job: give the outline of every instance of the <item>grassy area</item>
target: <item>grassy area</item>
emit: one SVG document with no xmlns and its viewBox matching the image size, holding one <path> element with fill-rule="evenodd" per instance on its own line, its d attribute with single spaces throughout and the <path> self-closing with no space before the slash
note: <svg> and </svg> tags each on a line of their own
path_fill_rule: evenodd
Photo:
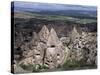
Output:
<svg viewBox="0 0 100 75">
<path fill-rule="evenodd" d="M 66 60 L 66 61 L 61 68 L 63 70 L 71 70 L 84 69 L 90 69 L 97 68 L 97 66 L 93 64 L 94 65 L 90 64 L 92 65 L 87 65 L 83 60 L 79 61 L 73 60 Z"/>
<path fill-rule="evenodd" d="M 20 64 L 20 67 L 27 71 L 34 72 L 43 72 L 56 71 L 60 71 L 65 70 L 63 71 L 70 70 L 75 70 L 88 69 L 95 69 L 98 67 L 95 65 L 87 65 L 82 61 L 70 60 L 66 60 L 66 61 L 62 66 L 60 65 L 56 68 L 51 70 L 47 67 L 44 65 L 39 65 L 27 64 L 29 65 Z"/>
<path fill-rule="evenodd" d="M 83 19 L 82 19 L 71 17 L 58 15 L 51 15 L 41 14 L 43 15 L 35 13 L 23 12 L 15 12 L 14 17 L 17 18 L 26 18 L 24 19 L 29 18 L 34 18 L 38 19 L 51 20 L 63 20 L 70 21 L 83 24 L 95 22 L 97 21 L 94 19 L 85 19 L 87 18 Z"/>
<path fill-rule="evenodd" d="M 20 65 L 24 70 L 31 71 L 35 68 L 35 66 L 31 64 L 27 65 L 21 64 Z"/>
<path fill-rule="evenodd" d="M 39 65 L 27 64 L 29 65 L 20 64 L 21 67 L 25 70 L 35 72 L 40 72 L 45 70 L 49 68 L 44 65 Z"/>
</svg>

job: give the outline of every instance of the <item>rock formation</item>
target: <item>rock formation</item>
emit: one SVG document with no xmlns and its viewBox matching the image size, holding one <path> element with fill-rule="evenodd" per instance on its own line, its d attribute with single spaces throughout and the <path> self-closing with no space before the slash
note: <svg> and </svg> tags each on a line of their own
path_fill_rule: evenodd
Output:
<svg viewBox="0 0 100 75">
<path fill-rule="evenodd" d="M 66 53 L 64 49 L 64 47 L 62 43 L 59 39 L 57 35 L 55 30 L 52 28 L 49 35 L 47 43 L 46 56 L 45 60 L 45 64 L 51 69 L 57 67 L 57 66 L 62 64 L 65 62 L 63 62 L 66 55 L 64 54 Z"/>
<path fill-rule="evenodd" d="M 96 46 L 96 42 L 97 42 L 96 38 L 96 34 L 93 34 L 92 32 L 92 34 L 88 32 L 89 33 L 85 32 L 81 32 L 83 33 L 81 34 L 80 35 L 74 26 L 72 33 L 71 39 L 72 39 L 70 44 L 67 46 L 70 48 L 71 52 L 70 56 L 72 60 L 73 59 L 78 61 L 82 61 L 81 60 L 85 62 L 83 63 L 90 65 L 94 63 L 95 65 L 97 61 L 96 60 L 97 53 L 96 50 L 97 52 L 96 48 L 97 50 Z"/>
<path fill-rule="evenodd" d="M 97 58 L 96 60 L 97 56 L 97 41 L 96 39 L 97 35 L 92 33 L 92 34 L 88 32 L 89 33 L 85 32 L 82 32 L 82 34 L 79 34 L 76 28 L 77 27 L 73 27 L 73 30 L 72 30 L 70 35 L 66 37 L 62 36 L 64 37 L 59 38 L 54 28 L 48 29 L 45 24 L 40 31 L 39 33 L 34 32 L 32 33 L 32 37 L 31 41 L 27 42 L 23 42 L 18 45 L 18 48 L 15 48 L 15 56 L 14 60 L 17 60 L 18 65 L 23 65 L 27 66 L 31 64 L 32 65 L 37 65 L 34 67 L 38 69 L 39 66 L 44 66 L 50 69 L 54 69 L 58 67 L 63 65 L 66 61 L 68 59 L 78 61 L 82 61 L 83 64 L 83 61 L 86 65 L 97 64 Z"/>
<path fill-rule="evenodd" d="M 76 27 L 73 27 L 73 31 L 72 29 L 70 36 L 71 37 L 71 41 L 72 41 L 79 38 L 80 36 L 80 35 L 77 30 Z"/>
<path fill-rule="evenodd" d="M 54 46 L 55 48 L 57 45 L 57 43 L 58 45 L 60 41 L 57 35 L 55 30 L 52 28 L 49 35 L 47 42 L 47 46 L 50 47 Z"/>
<path fill-rule="evenodd" d="M 51 27 L 50 33 L 47 27 L 45 26 L 43 26 L 38 35 L 34 32 L 32 33 L 34 34 L 33 38 L 31 42 L 27 43 L 20 47 L 23 49 L 23 53 L 22 54 L 24 58 L 24 59 L 20 61 L 20 64 L 29 65 L 27 64 L 40 65 L 44 65 L 50 69 L 58 67 L 60 65 L 64 64 L 64 60 L 66 60 L 66 51 L 64 46 L 58 37 L 55 30 L 52 28 Z"/>
<path fill-rule="evenodd" d="M 39 37 L 42 42 L 47 42 L 49 36 L 49 32 L 48 28 L 44 25 L 39 33 Z"/>
</svg>

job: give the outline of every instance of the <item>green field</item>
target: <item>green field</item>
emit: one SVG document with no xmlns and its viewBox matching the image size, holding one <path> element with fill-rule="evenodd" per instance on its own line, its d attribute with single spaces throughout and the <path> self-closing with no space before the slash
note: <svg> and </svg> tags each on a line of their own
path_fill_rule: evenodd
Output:
<svg viewBox="0 0 100 75">
<path fill-rule="evenodd" d="M 23 12 L 15 12 L 14 15 L 15 18 L 25 18 L 23 19 L 34 18 L 38 19 L 51 20 L 49 21 L 54 20 L 59 20 L 70 21 L 82 24 L 92 23 L 97 21 L 98 20 L 92 19 L 82 18 L 84 19 L 77 18 L 66 16 L 57 15 L 53 15 L 41 14 L 43 15 L 35 13 Z"/>
</svg>

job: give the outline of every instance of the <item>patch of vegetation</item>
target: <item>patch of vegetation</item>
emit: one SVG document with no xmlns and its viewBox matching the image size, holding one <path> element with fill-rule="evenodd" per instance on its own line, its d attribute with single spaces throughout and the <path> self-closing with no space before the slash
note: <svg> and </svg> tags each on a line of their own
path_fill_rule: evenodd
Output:
<svg viewBox="0 0 100 75">
<path fill-rule="evenodd" d="M 64 69 L 70 69 L 71 67 L 71 69 L 76 67 L 80 67 L 80 63 L 78 61 L 74 60 L 66 60 L 66 61 L 63 66 Z"/>
<path fill-rule="evenodd" d="M 73 59 L 71 60 L 66 60 L 66 61 L 61 68 L 63 69 L 61 70 L 69 70 L 82 69 L 90 69 L 98 67 L 97 66 L 93 64 L 87 65 L 89 64 L 86 64 L 84 60 L 82 60 L 78 61 Z"/>
<path fill-rule="evenodd" d="M 43 65 L 39 65 L 39 69 L 49 69 L 47 66 Z"/>
<path fill-rule="evenodd" d="M 25 65 L 24 64 L 20 64 L 20 65 L 24 70 L 31 71 L 33 70 L 35 66 L 31 64 Z"/>
<path fill-rule="evenodd" d="M 96 22 L 96 20 L 90 19 L 80 19 L 80 20 L 75 22 L 82 24 L 92 23 Z"/>
<path fill-rule="evenodd" d="M 47 69 L 50 69 L 44 65 L 39 65 L 27 64 L 29 65 L 20 64 L 21 67 L 25 70 L 34 72 L 38 72 L 43 71 Z"/>
</svg>

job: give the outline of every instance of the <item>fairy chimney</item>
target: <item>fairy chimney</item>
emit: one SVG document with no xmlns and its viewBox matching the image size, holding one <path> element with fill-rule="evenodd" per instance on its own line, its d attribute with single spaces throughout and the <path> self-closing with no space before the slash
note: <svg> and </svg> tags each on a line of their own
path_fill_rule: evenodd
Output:
<svg viewBox="0 0 100 75">
<path fill-rule="evenodd" d="M 45 58 L 46 56 L 45 61 L 45 65 L 49 67 L 49 69 L 56 68 L 57 66 L 62 64 L 64 60 L 65 56 L 65 53 L 63 48 L 64 48 L 63 44 L 62 43 L 59 39 L 57 35 L 55 30 L 52 28 L 49 35 L 47 43 L 46 55 Z"/>
<path fill-rule="evenodd" d="M 76 27 L 73 27 L 73 29 L 71 33 L 71 39 L 74 40 L 79 38 L 80 36 L 80 35 L 77 30 Z"/>
<path fill-rule="evenodd" d="M 42 42 L 47 42 L 47 40 L 49 36 L 49 32 L 48 28 L 44 25 L 39 33 L 39 37 Z"/>
<path fill-rule="evenodd" d="M 55 30 L 52 28 L 49 35 L 47 43 L 47 46 L 50 47 L 57 46 L 57 45 L 60 41 Z"/>
<path fill-rule="evenodd" d="M 30 42 L 27 47 L 30 48 L 29 44 L 30 45 L 34 46 L 30 49 L 32 50 L 29 50 L 25 51 L 25 54 L 23 55 L 27 54 L 27 57 L 20 63 L 30 64 L 33 64 L 38 65 L 38 64 L 42 65 L 46 65 L 49 69 L 57 68 L 58 66 L 63 64 L 66 57 L 66 53 L 65 50 L 66 52 L 65 48 L 60 40 L 57 35 L 56 31 L 52 28 L 51 27 L 50 33 L 47 27 L 45 26 L 43 26 L 40 32 L 38 33 L 40 34 L 36 34 L 34 31 L 33 35 L 34 33 L 33 41 Z"/>
</svg>

